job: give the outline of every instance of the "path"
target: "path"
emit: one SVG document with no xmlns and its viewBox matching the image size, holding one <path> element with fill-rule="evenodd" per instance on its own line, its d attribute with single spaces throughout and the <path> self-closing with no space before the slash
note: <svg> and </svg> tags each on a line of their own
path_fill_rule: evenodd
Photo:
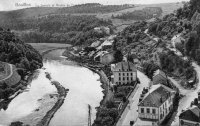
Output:
<svg viewBox="0 0 200 126">
<path fill-rule="evenodd" d="M 141 83 L 137 85 L 137 86 L 131 95 L 130 99 L 129 100 L 130 103 L 129 104 L 124 111 L 122 115 L 117 124 L 117 126 L 130 126 L 130 121 L 136 121 L 136 120 L 138 116 L 138 111 L 137 113 L 138 107 L 136 106 L 138 106 L 140 94 L 141 94 L 144 87 L 148 87 L 149 85 L 150 79 L 145 75 L 141 72 L 139 71 L 137 71 L 137 74 L 139 79 Z"/>
<path fill-rule="evenodd" d="M 6 78 L 0 80 L 1 81 L 7 80 L 9 78 L 13 75 L 13 66 L 11 64 L 7 64 L 9 65 L 9 69 L 10 73 Z M 6 72 L 8 72 L 7 70 Z"/>
</svg>

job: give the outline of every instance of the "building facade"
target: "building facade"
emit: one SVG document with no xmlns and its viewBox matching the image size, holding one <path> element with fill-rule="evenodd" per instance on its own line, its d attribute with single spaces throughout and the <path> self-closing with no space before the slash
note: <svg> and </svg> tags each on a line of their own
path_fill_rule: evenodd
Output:
<svg viewBox="0 0 200 126">
<path fill-rule="evenodd" d="M 123 61 L 116 64 L 112 64 L 111 66 L 111 69 L 113 73 L 112 80 L 111 80 L 113 84 L 121 85 L 126 84 L 130 84 L 136 81 L 137 79 L 137 70 L 134 64 L 130 62 Z"/>
<path fill-rule="evenodd" d="M 162 122 L 168 114 L 172 111 L 173 107 L 173 100 L 175 96 L 175 91 L 161 84 L 157 84 L 159 85 L 153 85 L 147 94 L 145 94 L 144 98 L 139 102 L 138 107 L 139 118 L 146 119 L 148 119 L 153 120 L 159 124 L 162 123 Z"/>
</svg>

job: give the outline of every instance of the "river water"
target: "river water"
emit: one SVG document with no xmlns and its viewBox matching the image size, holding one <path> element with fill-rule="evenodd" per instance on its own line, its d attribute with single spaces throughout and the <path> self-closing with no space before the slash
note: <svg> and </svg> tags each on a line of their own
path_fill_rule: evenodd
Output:
<svg viewBox="0 0 200 126">
<path fill-rule="evenodd" d="M 56 92 L 56 88 L 52 85 L 51 85 L 49 80 L 45 76 L 45 71 L 49 71 L 53 79 L 61 83 L 64 87 L 69 89 L 67 96 L 64 103 L 61 107 L 55 114 L 50 123 L 50 126 L 82 126 L 87 125 L 88 115 L 88 104 L 90 104 L 92 108 L 92 121 L 95 119 L 96 113 L 95 107 L 98 107 L 103 97 L 102 89 L 100 85 L 99 76 L 95 73 L 86 68 L 74 65 L 70 62 L 65 62 L 60 56 L 64 50 L 55 50 L 46 55 L 44 59 L 49 59 L 44 62 L 44 67 L 47 70 L 40 69 L 38 77 L 32 81 L 29 87 L 28 91 L 22 93 L 15 98 L 9 105 L 7 110 L 0 110 L 0 125 L 9 125 L 10 121 L 15 121 L 28 115 L 36 109 L 37 109 L 39 105 L 38 103 L 38 99 L 42 98 L 45 94 L 54 93 Z"/>
</svg>

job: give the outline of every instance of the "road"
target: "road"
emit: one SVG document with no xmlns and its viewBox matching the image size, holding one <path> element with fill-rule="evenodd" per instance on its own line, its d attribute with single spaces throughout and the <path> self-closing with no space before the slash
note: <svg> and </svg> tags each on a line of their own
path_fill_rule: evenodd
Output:
<svg viewBox="0 0 200 126">
<path fill-rule="evenodd" d="M 137 85 L 136 90 L 131 94 L 130 99 L 129 98 L 130 103 L 126 108 L 122 115 L 117 124 L 117 126 L 130 126 L 130 121 L 136 121 L 138 116 L 138 111 L 137 113 L 138 108 L 137 106 L 139 102 L 139 100 L 140 94 L 141 94 L 144 87 L 148 87 L 149 85 L 150 79 L 145 75 L 143 73 L 139 71 L 137 71 L 137 74 L 139 79 L 141 83 Z"/>
<path fill-rule="evenodd" d="M 183 109 L 184 110 L 185 110 L 190 107 L 191 102 L 195 100 L 194 99 L 198 97 L 198 93 L 200 90 L 200 84 L 198 82 L 197 88 L 195 90 L 191 90 L 183 89 L 183 88 L 179 91 L 181 91 L 180 93 L 184 95 L 185 95 L 180 101 L 179 103 L 178 112 L 174 120 L 171 125 L 171 126 L 175 126 L 179 125 L 179 116 Z M 194 68 L 197 72 L 197 77 L 200 78 L 200 66 L 199 66 L 195 63 L 192 64 Z"/>
</svg>

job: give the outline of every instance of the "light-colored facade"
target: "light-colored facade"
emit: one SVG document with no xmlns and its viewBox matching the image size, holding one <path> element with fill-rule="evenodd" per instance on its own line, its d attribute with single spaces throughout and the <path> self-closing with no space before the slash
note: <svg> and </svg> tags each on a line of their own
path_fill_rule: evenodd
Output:
<svg viewBox="0 0 200 126">
<path fill-rule="evenodd" d="M 124 62 L 116 63 L 118 64 L 113 64 L 111 65 L 111 69 L 113 73 L 112 83 L 115 84 L 120 85 L 125 84 L 129 84 L 136 81 L 137 79 L 137 70 L 134 64 L 130 62 L 122 61 Z"/>
<path fill-rule="evenodd" d="M 162 123 L 162 122 L 165 118 L 171 111 L 173 108 L 173 100 L 175 96 L 175 91 L 161 84 L 157 84 L 159 85 L 153 85 L 149 92 L 146 94 L 142 101 L 138 104 L 138 108 L 139 118 L 148 119 L 153 120 L 159 124 Z"/>
</svg>

